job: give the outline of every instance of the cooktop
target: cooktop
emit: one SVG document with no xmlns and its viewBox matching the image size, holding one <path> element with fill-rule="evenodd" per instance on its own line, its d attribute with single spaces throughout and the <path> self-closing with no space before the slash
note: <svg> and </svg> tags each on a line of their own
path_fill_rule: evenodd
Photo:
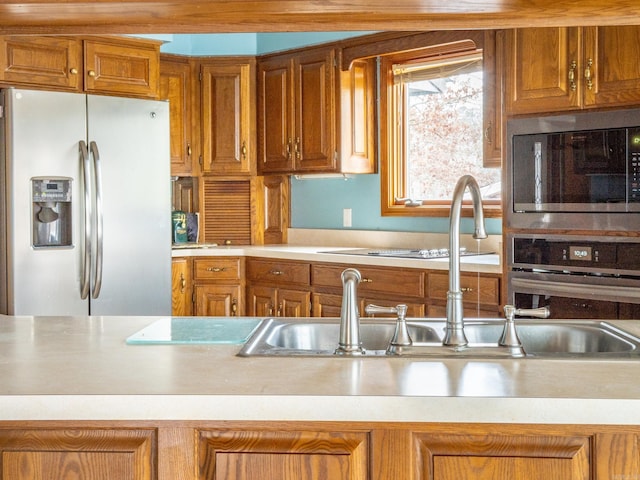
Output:
<svg viewBox="0 0 640 480">
<path fill-rule="evenodd" d="M 374 249 L 366 248 L 364 249 L 359 249 L 337 250 L 321 252 L 319 253 L 343 254 L 348 255 L 371 256 L 388 257 L 425 259 L 445 258 L 449 258 L 449 249 L 445 248 L 433 249 Z M 460 250 L 460 255 L 465 256 L 486 255 L 496 253 L 490 251 L 486 252 L 470 251 L 463 247 Z"/>
</svg>

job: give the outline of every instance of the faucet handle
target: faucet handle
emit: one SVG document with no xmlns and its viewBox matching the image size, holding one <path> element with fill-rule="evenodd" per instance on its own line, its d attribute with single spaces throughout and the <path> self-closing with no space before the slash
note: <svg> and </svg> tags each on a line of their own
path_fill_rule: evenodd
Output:
<svg viewBox="0 0 640 480">
<path fill-rule="evenodd" d="M 397 318 L 395 330 L 392 338 L 390 342 L 390 346 L 412 346 L 412 340 L 409 334 L 406 322 L 406 314 L 408 308 L 406 304 L 399 304 L 394 307 L 387 307 L 370 304 L 365 307 L 365 313 L 369 315 L 379 313 L 396 314 Z"/>
<path fill-rule="evenodd" d="M 508 320 L 510 318 L 513 320 L 517 316 L 526 316 L 540 318 L 548 318 L 551 314 L 549 307 L 547 306 L 536 308 L 528 309 L 520 308 L 516 308 L 511 305 L 505 305 L 504 308 L 505 316 Z"/>
</svg>

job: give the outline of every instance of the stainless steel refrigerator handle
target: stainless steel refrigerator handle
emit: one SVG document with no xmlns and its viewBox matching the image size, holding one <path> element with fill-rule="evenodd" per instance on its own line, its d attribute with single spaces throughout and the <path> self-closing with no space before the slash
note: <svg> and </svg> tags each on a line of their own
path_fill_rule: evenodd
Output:
<svg viewBox="0 0 640 480">
<path fill-rule="evenodd" d="M 82 264 L 81 287 L 81 298 L 86 299 L 88 295 L 90 287 L 91 261 L 91 253 L 92 205 L 90 191 L 91 180 L 90 175 L 90 169 L 89 156 L 87 146 L 84 141 L 80 141 L 79 146 L 80 164 L 83 177 L 84 203 L 84 240 L 82 244 Z"/>
<path fill-rule="evenodd" d="M 95 194 L 95 209 L 96 231 L 96 251 L 94 277 L 93 281 L 92 298 L 97 298 L 100 292 L 102 283 L 103 251 L 103 219 L 102 196 L 102 180 L 101 163 L 98 148 L 95 141 L 90 141 L 90 150 L 93 158 L 94 166 Z"/>
</svg>

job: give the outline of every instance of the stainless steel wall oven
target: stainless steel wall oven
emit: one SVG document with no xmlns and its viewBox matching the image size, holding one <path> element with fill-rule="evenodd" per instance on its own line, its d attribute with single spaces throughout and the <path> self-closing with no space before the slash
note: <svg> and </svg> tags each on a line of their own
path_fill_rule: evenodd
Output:
<svg viewBox="0 0 640 480">
<path fill-rule="evenodd" d="M 545 234 L 507 234 L 508 287 L 507 302 L 519 308 L 534 308 L 546 306 L 550 309 L 551 318 L 640 319 L 640 238 L 549 235 Z"/>
</svg>

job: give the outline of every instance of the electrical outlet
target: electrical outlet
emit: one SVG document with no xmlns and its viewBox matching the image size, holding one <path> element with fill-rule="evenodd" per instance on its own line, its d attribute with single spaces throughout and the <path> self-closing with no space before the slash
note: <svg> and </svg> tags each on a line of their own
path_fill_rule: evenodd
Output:
<svg viewBox="0 0 640 480">
<path fill-rule="evenodd" d="M 343 209 L 343 227 L 351 227 L 352 225 L 352 209 L 348 208 L 344 208 L 346 209 Z"/>
</svg>

